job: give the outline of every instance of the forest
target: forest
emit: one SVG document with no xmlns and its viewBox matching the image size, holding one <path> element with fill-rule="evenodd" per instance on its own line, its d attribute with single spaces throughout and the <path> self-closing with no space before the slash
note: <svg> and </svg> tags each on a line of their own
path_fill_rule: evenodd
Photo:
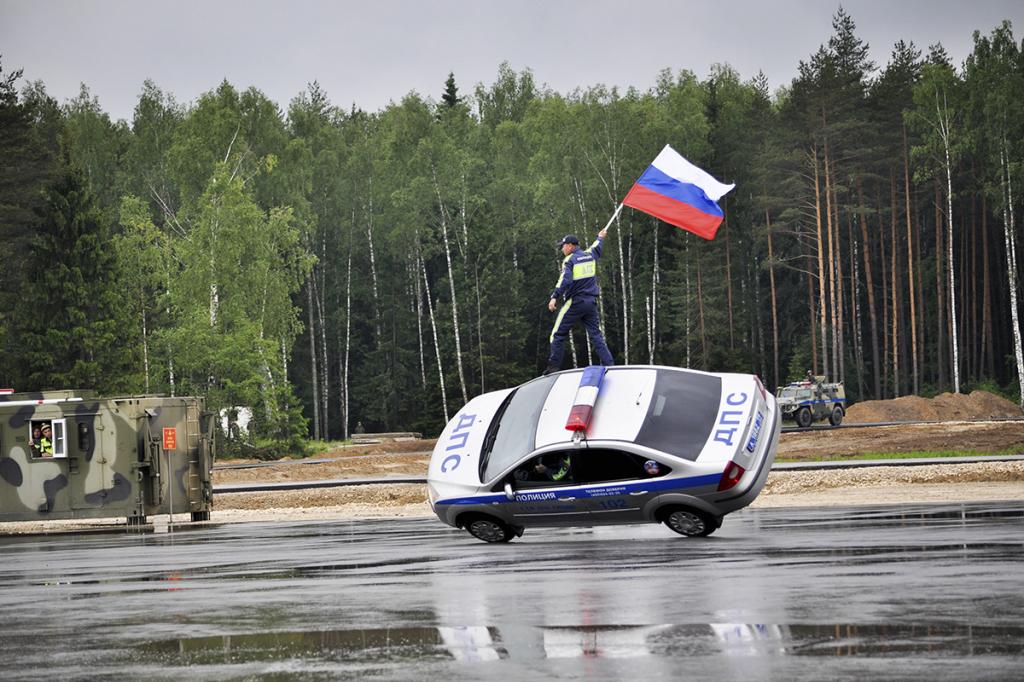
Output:
<svg viewBox="0 0 1024 682">
<path fill-rule="evenodd" d="M 494 82 L 459 88 L 455 74 L 438 74 L 438 98 L 410 92 L 378 112 L 339 108 L 315 81 L 283 109 L 255 87 L 241 90 L 226 80 L 186 105 L 151 81 L 143 83 L 131 120 L 112 120 L 84 83 L 77 97 L 59 104 L 40 81 L 24 82 L 21 65 L 0 64 L 0 384 L 21 391 L 79 388 L 110 394 L 204 395 L 210 410 L 250 407 L 252 442 L 286 444 L 348 438 L 353 431 L 419 431 L 434 436 L 468 398 L 529 380 L 543 370 L 554 316 L 546 309 L 563 257 L 555 245 L 566 232 L 592 241 L 632 185 L 666 143 L 734 189 L 721 200 L 725 221 L 711 242 L 626 207 L 612 223 L 598 270 L 602 322 L 615 362 L 755 373 L 770 387 L 813 373 L 844 382 L 851 401 L 984 389 L 1024 401 L 1017 216 L 1024 177 L 1024 56 L 1008 22 L 974 35 L 972 52 L 956 65 L 940 45 L 894 44 L 884 65 L 873 63 L 851 15 L 839 9 L 826 42 L 796 65 L 792 82 L 772 93 L 763 74 L 746 80 L 728 65 L 717 65 L 704 80 L 687 70 L 663 70 L 648 91 L 585 84 L 566 94 L 538 85 L 531 71 L 500 64 Z M 575 367 L 596 361 L 580 328 L 566 353 Z"/>
</svg>

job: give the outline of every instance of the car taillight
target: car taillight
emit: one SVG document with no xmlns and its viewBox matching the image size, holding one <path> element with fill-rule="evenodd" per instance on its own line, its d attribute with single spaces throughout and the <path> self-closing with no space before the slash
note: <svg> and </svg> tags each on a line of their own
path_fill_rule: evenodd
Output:
<svg viewBox="0 0 1024 682">
<path fill-rule="evenodd" d="M 766 401 L 766 390 L 763 385 L 761 381 L 757 375 L 754 375 L 755 384 L 761 395 L 763 400 Z"/>
<path fill-rule="evenodd" d="M 725 491 L 730 489 L 737 484 L 745 472 L 744 468 L 736 463 L 731 461 L 726 468 L 718 486 L 718 491 Z"/>
</svg>

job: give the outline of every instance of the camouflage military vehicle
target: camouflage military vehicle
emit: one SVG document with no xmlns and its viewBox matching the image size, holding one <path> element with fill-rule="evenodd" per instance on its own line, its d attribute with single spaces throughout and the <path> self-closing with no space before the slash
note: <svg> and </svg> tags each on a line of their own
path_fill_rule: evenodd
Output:
<svg viewBox="0 0 1024 682">
<path fill-rule="evenodd" d="M 794 421 L 801 427 L 808 427 L 814 422 L 828 419 L 833 426 L 837 426 L 842 422 L 846 408 L 845 390 L 842 383 L 828 383 L 824 375 L 809 375 L 807 379 L 797 382 L 792 382 L 783 387 L 778 387 L 776 392 L 777 402 L 783 419 Z"/>
<path fill-rule="evenodd" d="M 212 505 L 212 429 L 215 422 L 205 411 L 203 398 L 150 396 L 98 398 L 90 391 L 62 391 L 39 393 L 11 393 L 0 394 L 0 521 L 124 517 L 130 525 L 143 523 L 148 515 L 190 512 L 192 521 L 208 519 Z"/>
</svg>

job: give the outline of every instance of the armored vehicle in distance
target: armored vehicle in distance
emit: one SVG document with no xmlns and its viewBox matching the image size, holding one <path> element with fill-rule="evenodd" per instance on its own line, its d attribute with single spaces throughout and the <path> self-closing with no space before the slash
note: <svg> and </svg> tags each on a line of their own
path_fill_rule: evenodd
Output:
<svg viewBox="0 0 1024 682">
<path fill-rule="evenodd" d="M 809 375 L 805 380 L 791 383 L 783 387 L 778 387 L 776 396 L 783 420 L 795 421 L 799 427 L 808 427 L 814 422 L 828 419 L 833 426 L 837 426 L 842 422 L 846 409 L 845 389 L 842 382 L 834 383 L 827 382 L 825 375 Z"/>
<path fill-rule="evenodd" d="M 8 391 L 0 395 L 0 521 L 126 517 L 128 524 L 142 524 L 149 515 L 190 513 L 192 521 L 208 520 L 212 504 L 213 418 L 205 412 L 204 399 L 195 397 L 136 396 L 98 399 L 92 391 L 57 391 L 37 393 L 15 393 Z"/>
</svg>

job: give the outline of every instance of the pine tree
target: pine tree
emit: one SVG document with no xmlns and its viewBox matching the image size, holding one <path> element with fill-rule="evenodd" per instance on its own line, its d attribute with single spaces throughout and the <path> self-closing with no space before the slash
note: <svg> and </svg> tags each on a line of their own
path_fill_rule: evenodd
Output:
<svg viewBox="0 0 1024 682">
<path fill-rule="evenodd" d="M 115 392 L 119 390 L 131 358 L 123 337 L 128 324 L 118 292 L 115 259 L 105 223 L 85 185 L 81 172 L 72 167 L 66 167 L 52 187 L 47 190 L 44 204 L 36 210 L 38 229 L 32 240 L 21 295 L 17 304 L 13 334 L 19 353 L 19 388 L 26 390 L 93 388 L 101 392 Z"/>
<path fill-rule="evenodd" d="M 55 101 L 49 100 L 40 101 L 35 107 L 19 99 L 15 84 L 22 74 L 20 70 L 5 74 L 0 63 L 0 175 L 0 241 L 3 245 L 0 255 L 0 385 L 17 385 L 18 367 L 21 361 L 18 346 L 11 341 L 12 327 L 17 327 L 17 319 L 10 319 L 8 315 L 21 295 L 22 285 L 27 273 L 27 259 L 37 219 L 36 211 L 43 201 L 45 187 L 51 180 L 55 171 L 54 140 L 49 144 L 33 121 L 43 113 L 37 110 L 46 105 L 47 113 L 58 114 Z"/>
<path fill-rule="evenodd" d="M 457 88 L 453 72 L 450 72 L 445 84 L 445 90 L 442 96 L 442 102 L 444 106 L 450 109 L 454 108 L 460 104 L 462 100 L 458 95 L 458 88 Z"/>
</svg>

